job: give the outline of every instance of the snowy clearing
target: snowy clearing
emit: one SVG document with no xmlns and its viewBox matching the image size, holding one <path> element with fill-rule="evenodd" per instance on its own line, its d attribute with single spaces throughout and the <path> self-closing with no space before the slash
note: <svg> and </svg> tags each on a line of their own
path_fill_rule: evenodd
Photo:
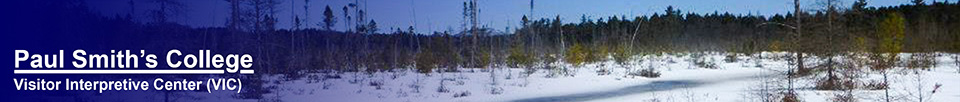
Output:
<svg viewBox="0 0 960 102">
<path fill-rule="evenodd" d="M 531 102 L 554 101 L 579 101 L 616 102 L 624 101 L 637 102 L 678 102 L 752 102 L 765 100 L 761 94 L 777 93 L 785 84 L 785 71 L 792 66 L 789 61 L 778 57 L 789 55 L 784 53 L 764 53 L 762 59 L 755 56 L 737 56 L 737 61 L 724 61 L 725 54 L 707 54 L 703 57 L 704 61 L 715 63 L 715 68 L 705 68 L 692 62 L 691 54 L 681 54 L 637 57 L 627 65 L 621 66 L 612 61 L 588 64 L 578 67 L 562 64 L 555 64 L 555 69 L 540 69 L 534 70 L 515 68 L 496 68 L 492 69 L 470 68 L 460 68 L 458 72 L 435 72 L 425 75 L 412 70 L 397 70 L 385 72 L 368 73 L 362 72 L 316 73 L 310 74 L 305 78 L 287 81 L 278 81 L 267 86 L 276 86 L 275 93 L 264 94 L 264 98 L 298 102 L 312 101 L 347 102 L 373 102 L 402 100 L 408 102 Z M 895 101 L 916 101 L 919 96 L 918 92 L 924 92 L 924 100 L 943 102 L 960 99 L 960 76 L 957 72 L 957 67 L 947 53 L 936 58 L 937 64 L 928 71 L 920 71 L 920 78 L 910 70 L 900 69 L 892 71 L 890 88 L 891 94 Z M 817 75 L 797 78 L 794 85 L 801 100 L 811 102 L 830 101 L 841 91 L 817 90 L 813 89 Z M 856 89 L 851 91 L 855 99 L 861 101 L 883 101 L 883 90 Z M 661 73 L 659 78 L 647 78 L 629 74 L 643 68 L 652 68 Z M 862 82 L 874 81 L 883 78 L 873 71 L 866 71 L 864 77 L 856 79 Z M 281 80 L 283 75 L 272 75 L 265 79 Z M 942 86 L 935 89 L 936 84 Z"/>
</svg>

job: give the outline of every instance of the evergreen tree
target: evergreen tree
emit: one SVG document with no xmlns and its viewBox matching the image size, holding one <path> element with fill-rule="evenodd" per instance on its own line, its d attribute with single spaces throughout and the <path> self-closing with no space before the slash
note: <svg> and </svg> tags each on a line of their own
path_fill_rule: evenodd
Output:
<svg viewBox="0 0 960 102">
<path fill-rule="evenodd" d="M 905 19 L 898 13 L 894 12 L 892 13 L 888 13 L 883 20 L 880 21 L 877 33 L 877 37 L 879 42 L 878 49 L 876 53 L 879 54 L 876 62 L 879 63 L 872 69 L 881 71 L 883 75 L 884 84 L 889 85 L 887 70 L 894 68 L 899 58 L 898 55 L 901 51 L 906 27 L 905 26 Z M 885 91 L 885 100 L 889 102 L 891 97 L 888 89 L 884 89 Z"/>
<path fill-rule="evenodd" d="M 324 25 L 323 25 L 326 30 L 332 30 L 331 26 L 332 27 L 336 23 L 335 19 L 336 19 L 329 5 L 327 6 L 326 6 L 324 11 L 323 12 L 324 16 L 323 23 L 324 21 Z"/>
<path fill-rule="evenodd" d="M 852 7 L 853 10 L 857 12 L 863 11 L 865 8 L 865 7 L 867 4 L 866 0 L 859 0 L 855 1 Z"/>
<path fill-rule="evenodd" d="M 151 14 L 153 18 L 155 23 L 168 23 L 167 18 L 168 20 L 169 16 L 174 16 L 180 14 L 183 10 L 185 6 L 182 2 L 175 0 L 153 0 L 153 2 L 157 3 L 159 8 L 159 9 L 151 11 Z"/>
<path fill-rule="evenodd" d="M 344 24 L 345 26 L 344 27 L 346 31 L 347 32 L 351 32 L 350 21 L 351 23 L 351 17 L 349 15 L 349 8 L 348 6 L 344 6 L 342 9 L 345 23 Z"/>
<path fill-rule="evenodd" d="M 377 22 L 376 24 L 375 20 L 370 20 L 370 22 L 365 25 L 368 27 L 365 27 L 366 32 L 367 31 L 366 33 L 369 34 L 374 34 L 379 30 L 377 26 Z"/>
</svg>

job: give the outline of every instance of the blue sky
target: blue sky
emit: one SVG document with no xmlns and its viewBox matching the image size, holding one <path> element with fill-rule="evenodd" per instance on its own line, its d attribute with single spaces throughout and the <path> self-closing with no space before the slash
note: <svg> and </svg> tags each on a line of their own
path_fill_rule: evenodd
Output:
<svg viewBox="0 0 960 102">
<path fill-rule="evenodd" d="M 792 0 L 535 0 L 533 14 L 531 14 L 529 0 L 478 0 L 481 11 L 479 17 L 481 24 L 501 31 L 507 27 L 514 28 L 518 27 L 521 16 L 526 15 L 536 18 L 551 18 L 558 16 L 567 23 L 578 22 L 582 14 L 593 19 L 601 17 L 616 16 L 629 16 L 650 15 L 654 13 L 662 13 L 667 6 L 673 6 L 685 13 L 698 13 L 729 12 L 735 14 L 769 15 L 782 14 L 793 11 Z M 418 32 L 424 33 L 432 31 L 459 30 L 462 20 L 462 3 L 467 0 L 357 0 L 365 5 L 369 19 L 376 20 L 382 32 L 393 31 L 386 28 L 400 27 L 404 29 L 408 26 L 415 26 Z M 186 5 L 186 10 L 170 20 L 194 27 L 223 27 L 229 15 L 228 3 L 224 0 L 182 0 Z M 341 8 L 355 0 L 309 0 L 309 20 L 312 24 L 306 27 L 319 27 L 314 24 L 321 22 L 323 7 L 330 5 L 338 19 L 336 30 L 344 30 L 343 20 Z M 304 0 L 279 0 L 283 3 L 279 5 L 277 14 L 279 22 L 278 27 L 284 29 L 292 26 L 292 15 L 305 15 Z M 131 7 L 126 3 L 130 0 L 89 0 L 87 2 L 93 10 L 97 11 L 104 15 L 124 15 L 131 13 Z M 146 10 L 157 9 L 157 5 L 146 0 L 134 0 L 136 10 L 132 12 L 138 18 L 145 18 Z M 868 6 L 887 6 L 905 4 L 909 4 L 910 0 L 868 0 Z M 818 2 L 824 0 L 801 0 L 803 8 L 808 11 L 817 10 Z M 847 8 L 855 0 L 838 0 Z M 947 0 L 955 3 L 958 0 Z M 929 4 L 934 0 L 926 0 Z"/>
</svg>

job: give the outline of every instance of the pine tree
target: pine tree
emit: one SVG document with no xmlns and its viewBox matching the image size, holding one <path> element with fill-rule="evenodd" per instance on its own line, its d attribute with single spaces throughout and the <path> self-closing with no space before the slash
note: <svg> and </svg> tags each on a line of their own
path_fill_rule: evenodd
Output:
<svg viewBox="0 0 960 102">
<path fill-rule="evenodd" d="M 915 3 L 913 4 L 918 6 L 921 5 L 925 5 L 923 0 L 913 0 L 910 2 Z"/>
<path fill-rule="evenodd" d="M 862 12 L 865 8 L 865 7 L 867 4 L 866 0 L 858 0 L 853 4 L 852 9 L 856 12 Z"/>
<path fill-rule="evenodd" d="M 326 5 L 324 12 L 323 10 L 324 18 L 323 20 L 324 24 L 324 28 L 327 30 L 332 30 L 332 25 L 333 27 L 336 22 L 335 19 L 336 19 L 329 5 L 327 7 Z"/>
<path fill-rule="evenodd" d="M 370 22 L 366 24 L 367 28 L 366 26 L 365 28 L 367 32 L 367 34 L 374 34 L 379 30 L 377 26 L 377 22 L 376 24 L 375 20 L 370 20 Z"/>
<path fill-rule="evenodd" d="M 888 75 L 887 69 L 888 70 L 894 67 L 899 57 L 897 56 L 902 49 L 902 45 L 904 37 L 905 29 L 905 19 L 898 13 L 894 12 L 892 13 L 888 13 L 884 19 L 880 21 L 877 33 L 877 37 L 879 41 L 878 49 L 877 53 L 881 54 L 877 56 L 878 64 L 872 69 L 879 70 L 883 75 L 884 84 L 889 86 Z M 885 101 L 890 102 L 891 97 L 889 93 L 889 89 L 884 89 L 885 93 Z"/>
<path fill-rule="evenodd" d="M 344 24 L 345 32 L 351 32 L 350 21 L 351 23 L 351 17 L 349 15 L 349 6 L 344 6 L 342 9 L 345 23 Z"/>
<path fill-rule="evenodd" d="M 175 0 L 153 0 L 153 2 L 157 3 L 159 8 L 159 9 L 151 11 L 151 13 L 155 23 L 168 23 L 167 19 L 168 19 L 169 16 L 173 16 L 177 15 L 183 11 L 184 5 L 182 2 Z"/>
</svg>

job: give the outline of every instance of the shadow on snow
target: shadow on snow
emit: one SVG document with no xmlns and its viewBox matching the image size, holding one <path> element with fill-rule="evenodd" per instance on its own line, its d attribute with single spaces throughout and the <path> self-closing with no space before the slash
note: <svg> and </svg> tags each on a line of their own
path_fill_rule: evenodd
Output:
<svg viewBox="0 0 960 102">
<path fill-rule="evenodd" d="M 600 92 L 580 93 L 567 95 L 555 96 L 533 98 L 523 99 L 512 101 L 515 102 L 569 102 L 586 101 L 598 99 L 602 99 L 629 95 L 643 93 L 659 91 L 671 90 L 681 88 L 687 88 L 699 86 L 705 83 L 696 81 L 688 80 L 668 80 L 666 81 L 654 81 L 650 83 L 646 84 L 627 87 L 615 90 Z"/>
</svg>

